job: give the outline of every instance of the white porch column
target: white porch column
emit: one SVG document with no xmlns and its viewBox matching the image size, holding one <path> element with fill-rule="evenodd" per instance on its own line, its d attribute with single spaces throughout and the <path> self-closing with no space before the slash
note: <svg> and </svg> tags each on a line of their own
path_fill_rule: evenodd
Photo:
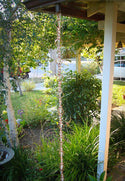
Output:
<svg viewBox="0 0 125 181">
<path fill-rule="evenodd" d="M 117 7 L 115 3 L 113 3 L 107 2 L 106 5 L 105 17 L 104 42 L 104 51 L 103 70 L 103 74 L 102 91 L 101 110 L 101 117 L 100 128 L 99 145 L 98 162 L 98 166 L 97 170 L 98 178 L 103 171 L 107 172 L 108 152 L 109 146 L 110 128 L 111 116 L 111 112 L 112 92 L 113 81 L 114 63 L 115 46 L 116 38 L 116 33 L 117 13 Z"/>
</svg>

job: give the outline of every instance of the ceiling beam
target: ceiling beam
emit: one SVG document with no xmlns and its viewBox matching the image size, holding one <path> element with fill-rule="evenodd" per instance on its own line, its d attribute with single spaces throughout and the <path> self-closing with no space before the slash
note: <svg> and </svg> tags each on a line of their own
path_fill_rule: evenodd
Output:
<svg viewBox="0 0 125 181">
<path fill-rule="evenodd" d="M 44 8 L 44 7 L 55 6 L 53 5 L 58 4 L 63 2 L 66 0 L 41 0 L 43 1 L 37 0 L 31 0 L 33 1 L 28 1 L 24 2 L 24 4 L 29 10 L 33 10 L 41 7 Z"/>
<path fill-rule="evenodd" d="M 117 23 L 117 25 L 116 32 L 125 33 L 125 24 L 123 24 Z M 98 29 L 100 30 L 104 30 L 104 21 L 99 21 L 98 24 Z"/>
<path fill-rule="evenodd" d="M 118 9 L 123 12 L 125 12 L 125 2 L 121 2 L 123 3 L 119 2 L 119 4 Z"/>
<path fill-rule="evenodd" d="M 93 2 L 89 3 L 88 4 L 87 17 L 90 17 L 100 12 L 102 12 L 102 10 L 105 10 L 105 3 L 98 3 L 100 2 L 96 3 L 91 3 Z"/>
</svg>

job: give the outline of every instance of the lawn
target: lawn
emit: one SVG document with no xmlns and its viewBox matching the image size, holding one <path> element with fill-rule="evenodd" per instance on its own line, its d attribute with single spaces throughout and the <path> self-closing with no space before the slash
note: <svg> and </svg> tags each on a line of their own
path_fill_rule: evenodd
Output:
<svg viewBox="0 0 125 181">
<path fill-rule="evenodd" d="M 16 119 L 23 119 L 25 122 L 25 124 L 30 124 L 31 122 L 34 126 L 40 123 L 46 119 L 50 118 L 51 120 L 51 114 L 48 110 L 53 107 L 56 106 L 57 106 L 57 97 L 54 95 L 52 95 L 44 93 L 44 91 L 32 91 L 28 92 L 24 92 L 23 95 L 24 96 L 20 96 L 18 92 L 17 93 L 13 93 L 11 94 L 12 104 L 14 108 Z"/>
<path fill-rule="evenodd" d="M 114 81 L 113 86 L 113 96 L 112 103 L 117 106 L 121 106 L 121 105 L 125 104 L 125 98 L 124 100 L 125 90 L 125 81 Z"/>
<path fill-rule="evenodd" d="M 18 92 L 16 93 L 12 93 L 11 96 L 12 102 L 14 109 L 16 118 L 19 118 L 19 110 L 27 110 L 29 107 L 30 111 L 32 107 L 35 103 L 38 104 L 38 102 L 42 102 L 45 103 L 46 107 L 49 108 L 56 106 L 57 106 L 57 98 L 55 94 L 48 94 L 43 91 L 28 91 L 30 92 L 25 92 L 24 91 L 23 96 L 20 96 Z M 113 97 L 112 102 L 117 106 L 122 106 L 120 105 L 125 104 L 125 99 L 123 99 L 123 95 L 125 94 L 125 81 L 114 81 L 113 86 Z"/>
</svg>

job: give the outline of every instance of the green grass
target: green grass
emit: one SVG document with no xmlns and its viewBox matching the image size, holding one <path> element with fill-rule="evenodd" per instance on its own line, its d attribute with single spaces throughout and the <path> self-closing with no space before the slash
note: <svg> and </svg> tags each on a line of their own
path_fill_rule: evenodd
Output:
<svg viewBox="0 0 125 181">
<path fill-rule="evenodd" d="M 21 96 L 20 97 L 19 93 L 12 93 L 11 95 L 12 103 L 15 113 L 15 115 L 16 119 L 20 119 L 20 118 L 27 122 L 34 122 L 37 126 L 37 122 L 42 122 L 46 120 L 50 115 L 49 111 L 48 113 L 48 108 L 49 108 L 53 107 L 57 105 L 57 97 L 54 95 L 52 95 L 44 94 L 43 91 L 32 91 L 30 92 L 26 92 L 22 93 L 25 95 Z M 23 114 L 21 116 L 19 113 L 20 111 L 18 110 L 22 110 Z"/>
<path fill-rule="evenodd" d="M 31 92 L 23 92 L 23 96 L 20 96 L 18 92 L 14 93 L 11 94 L 11 97 L 12 103 L 15 113 L 16 118 L 17 118 L 19 117 L 18 112 L 18 110 L 24 109 L 27 102 L 31 103 L 33 99 L 34 100 L 37 99 L 41 99 L 43 96 L 42 92 L 38 91 L 33 91 Z"/>
<path fill-rule="evenodd" d="M 116 106 L 120 106 L 124 104 L 125 104 L 125 99 L 124 101 L 123 96 L 125 93 L 125 82 L 123 81 L 114 81 L 113 86 L 113 96 L 112 103 L 116 105 Z"/>
<path fill-rule="evenodd" d="M 125 86 L 125 81 L 122 81 L 116 80 L 112 83 L 115 85 L 121 86 Z"/>
</svg>

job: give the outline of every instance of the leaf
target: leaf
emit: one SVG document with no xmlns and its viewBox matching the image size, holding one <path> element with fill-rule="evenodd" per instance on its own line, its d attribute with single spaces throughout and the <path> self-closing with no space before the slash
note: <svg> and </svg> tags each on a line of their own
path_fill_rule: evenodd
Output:
<svg viewBox="0 0 125 181">
<path fill-rule="evenodd" d="M 112 177 L 109 177 L 105 180 L 108 181 L 112 181 Z"/>
<path fill-rule="evenodd" d="M 94 176 L 88 175 L 89 177 L 89 181 L 97 181 L 97 180 Z"/>
<path fill-rule="evenodd" d="M 103 181 L 105 176 L 105 171 L 103 172 L 102 173 L 100 177 L 100 181 Z"/>
</svg>

